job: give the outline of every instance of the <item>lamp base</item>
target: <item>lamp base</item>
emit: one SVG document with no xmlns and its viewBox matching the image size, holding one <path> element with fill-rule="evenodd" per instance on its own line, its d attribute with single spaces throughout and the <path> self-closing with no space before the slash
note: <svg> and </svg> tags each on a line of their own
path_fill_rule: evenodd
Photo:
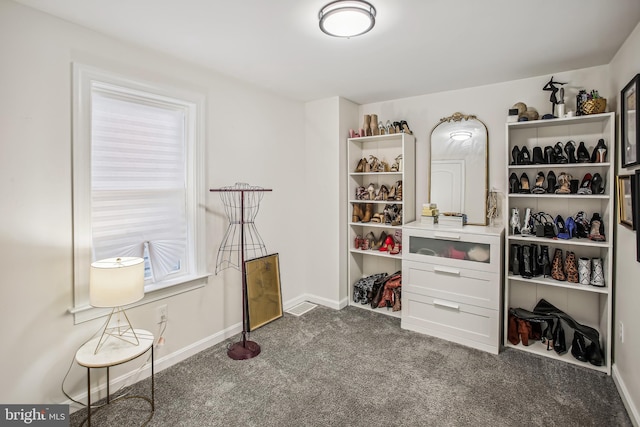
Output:
<svg viewBox="0 0 640 427">
<path fill-rule="evenodd" d="M 228 349 L 227 354 L 229 357 L 235 360 L 242 360 L 249 359 L 255 357 L 260 354 L 261 348 L 256 342 L 252 341 L 241 341 L 231 345 Z"/>
</svg>

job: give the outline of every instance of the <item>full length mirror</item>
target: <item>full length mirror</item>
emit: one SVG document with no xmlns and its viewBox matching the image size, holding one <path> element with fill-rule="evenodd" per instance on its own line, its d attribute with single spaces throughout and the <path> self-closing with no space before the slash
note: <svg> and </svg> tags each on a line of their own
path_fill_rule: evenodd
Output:
<svg viewBox="0 0 640 427">
<path fill-rule="evenodd" d="M 467 218 L 467 224 L 480 225 L 487 225 L 488 157 L 488 135 L 486 126 L 473 115 L 464 115 L 458 112 L 449 117 L 442 118 L 431 132 L 429 198 L 431 203 L 436 203 L 440 212 L 456 212 L 465 214 Z"/>
</svg>

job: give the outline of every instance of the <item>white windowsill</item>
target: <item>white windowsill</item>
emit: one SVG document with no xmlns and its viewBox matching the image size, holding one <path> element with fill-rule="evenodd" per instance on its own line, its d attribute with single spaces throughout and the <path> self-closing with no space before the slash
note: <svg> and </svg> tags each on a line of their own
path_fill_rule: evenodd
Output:
<svg viewBox="0 0 640 427">
<path fill-rule="evenodd" d="M 187 279 L 183 278 L 175 283 L 168 283 L 160 287 L 146 291 L 145 296 L 139 301 L 124 307 L 126 309 L 132 308 L 190 291 L 204 287 L 207 283 L 211 273 L 191 277 Z M 74 324 L 82 323 L 91 320 L 106 316 L 111 312 L 111 308 L 97 308 L 85 303 L 85 305 L 73 307 L 68 310 L 70 314 L 74 314 Z"/>
</svg>

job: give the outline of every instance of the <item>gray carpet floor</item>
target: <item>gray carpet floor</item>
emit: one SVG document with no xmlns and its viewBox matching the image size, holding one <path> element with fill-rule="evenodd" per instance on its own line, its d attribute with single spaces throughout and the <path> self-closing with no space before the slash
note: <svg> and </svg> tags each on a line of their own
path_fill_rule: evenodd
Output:
<svg viewBox="0 0 640 427">
<path fill-rule="evenodd" d="M 299 317 L 287 314 L 251 334 L 251 339 L 261 345 L 262 353 L 254 359 L 235 362 L 226 356 L 226 346 L 238 337 L 210 348 L 156 374 L 156 410 L 149 425 L 154 426 L 596 426 L 632 426 L 611 377 L 596 371 L 512 349 L 493 355 L 435 338 L 400 329 L 400 319 L 352 307 L 337 311 L 320 306 Z M 98 426 L 141 426 L 148 414 L 149 405 L 137 399 L 120 400 L 94 414 L 92 424 Z M 149 394 L 150 378 L 125 389 L 132 394 Z M 86 409 L 72 414 L 71 425 L 76 427 L 86 416 Z"/>
</svg>

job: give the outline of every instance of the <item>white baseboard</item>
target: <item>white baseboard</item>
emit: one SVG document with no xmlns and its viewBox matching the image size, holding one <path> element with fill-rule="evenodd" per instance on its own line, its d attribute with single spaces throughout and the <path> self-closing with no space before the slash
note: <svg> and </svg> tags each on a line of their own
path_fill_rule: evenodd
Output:
<svg viewBox="0 0 640 427">
<path fill-rule="evenodd" d="M 154 361 L 154 372 L 157 373 L 174 365 L 235 335 L 241 333 L 243 324 L 239 323 L 210 336 L 204 338 L 194 343 L 162 357 Z M 139 368 L 124 374 L 110 381 L 110 390 L 113 391 L 132 384 L 147 378 L 151 375 L 150 361 Z M 305 301 L 307 301 L 325 306 L 337 310 L 344 308 L 348 303 L 348 299 L 337 301 L 308 294 L 304 294 L 283 303 L 283 308 L 285 311 Z M 92 402 L 95 402 L 102 398 L 106 397 L 106 384 L 102 384 L 91 389 Z M 60 403 L 70 405 L 70 414 L 83 408 L 78 406 L 69 399 Z M 78 401 L 86 401 L 87 397 L 87 391 L 72 397 Z"/>
<path fill-rule="evenodd" d="M 615 363 L 612 366 L 612 376 L 615 384 L 621 397 L 625 407 L 634 426 L 639 427 L 640 425 L 640 413 L 638 409 L 634 403 Z"/>
</svg>

